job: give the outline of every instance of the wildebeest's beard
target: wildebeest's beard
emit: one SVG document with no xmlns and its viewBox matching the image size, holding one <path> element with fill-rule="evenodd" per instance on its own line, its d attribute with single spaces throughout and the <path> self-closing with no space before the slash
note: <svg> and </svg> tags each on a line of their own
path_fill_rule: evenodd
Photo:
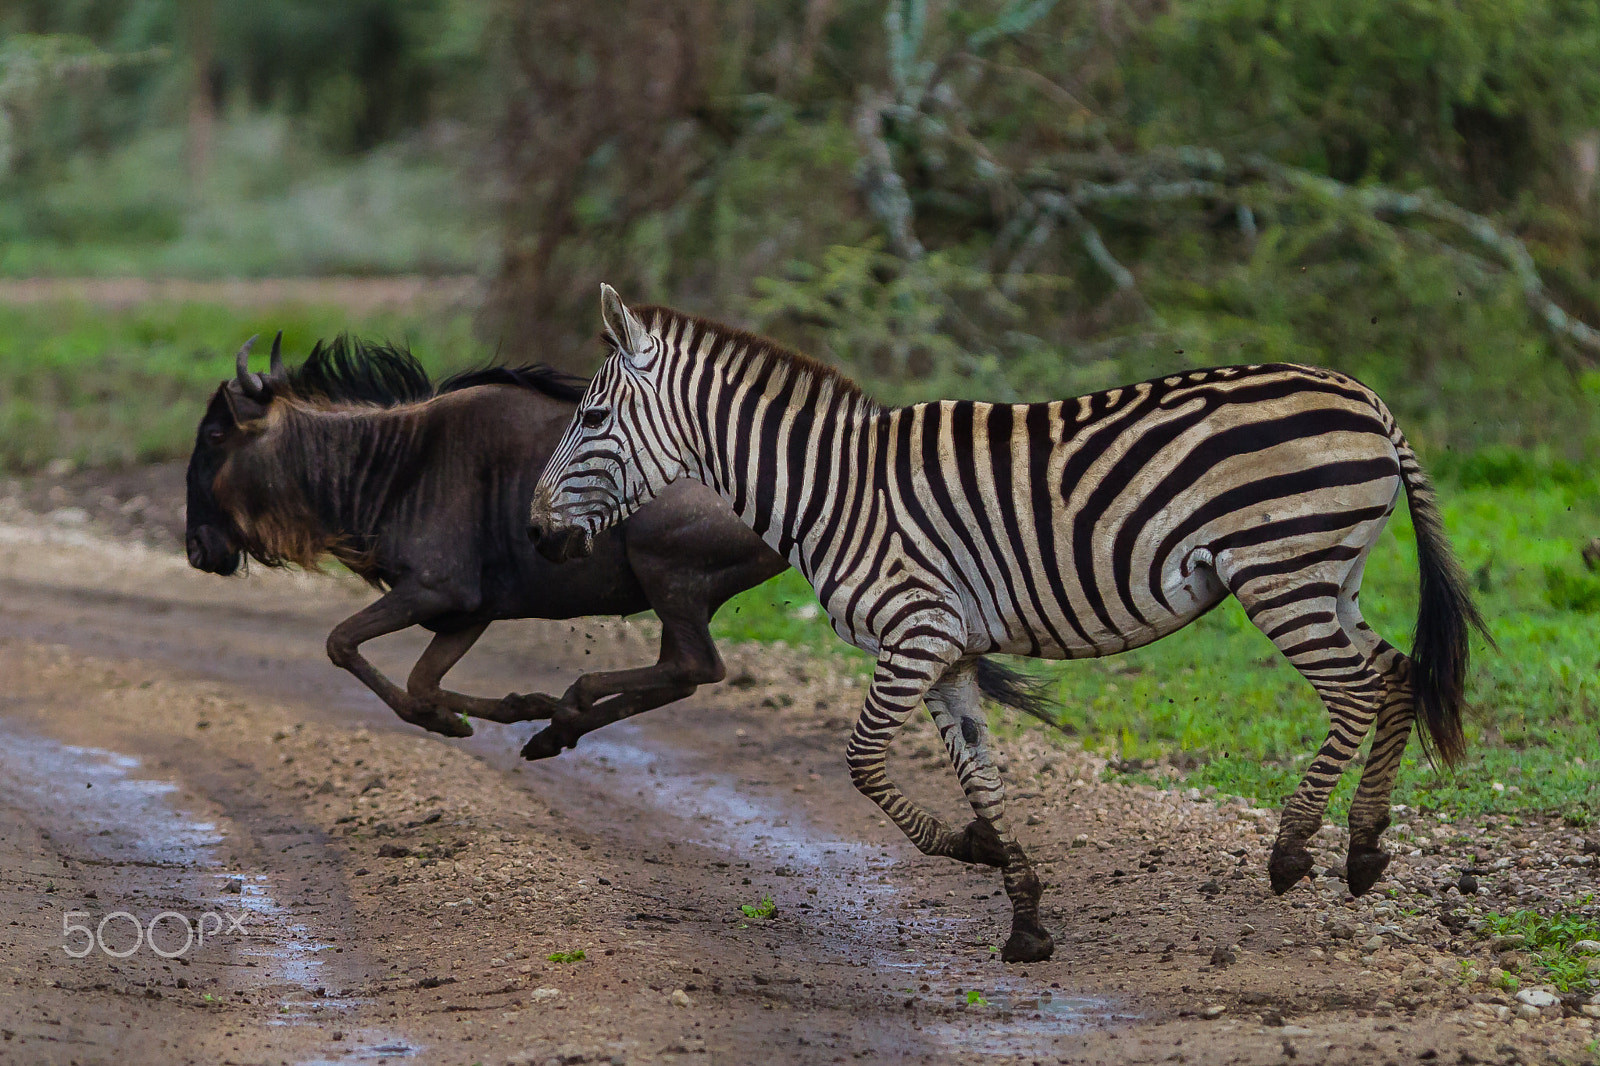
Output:
<svg viewBox="0 0 1600 1066">
<path fill-rule="evenodd" d="M 187 494 L 185 543 L 188 560 L 197 569 L 226 576 L 237 572 L 243 561 L 242 537 L 236 524 L 217 500 L 215 487 L 219 473 L 228 456 L 225 440 L 237 430 L 233 413 L 224 394 L 226 384 L 216 391 L 201 422 L 186 477 Z"/>
</svg>

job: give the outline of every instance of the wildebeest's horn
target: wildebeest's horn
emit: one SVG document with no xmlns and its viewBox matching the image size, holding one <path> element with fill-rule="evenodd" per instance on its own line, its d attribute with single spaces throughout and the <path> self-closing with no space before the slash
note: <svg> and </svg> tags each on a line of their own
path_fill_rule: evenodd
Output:
<svg viewBox="0 0 1600 1066">
<path fill-rule="evenodd" d="M 283 375 L 284 369 L 281 351 L 282 330 L 279 330 L 274 338 L 270 353 L 269 380 L 280 379 Z"/>
<path fill-rule="evenodd" d="M 244 395 L 252 399 L 259 398 L 263 384 L 259 375 L 252 374 L 248 369 L 248 359 L 250 351 L 258 335 L 254 335 L 244 343 L 236 355 L 236 373 L 239 386 Z"/>
</svg>

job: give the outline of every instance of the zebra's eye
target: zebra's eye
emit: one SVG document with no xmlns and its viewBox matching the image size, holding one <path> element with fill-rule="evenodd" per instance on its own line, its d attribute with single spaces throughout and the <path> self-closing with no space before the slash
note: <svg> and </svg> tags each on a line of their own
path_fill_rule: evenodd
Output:
<svg viewBox="0 0 1600 1066">
<path fill-rule="evenodd" d="M 609 408 L 588 408 L 581 413 L 580 422 L 583 428 L 589 430 L 599 429 L 605 422 L 609 415 Z"/>
</svg>

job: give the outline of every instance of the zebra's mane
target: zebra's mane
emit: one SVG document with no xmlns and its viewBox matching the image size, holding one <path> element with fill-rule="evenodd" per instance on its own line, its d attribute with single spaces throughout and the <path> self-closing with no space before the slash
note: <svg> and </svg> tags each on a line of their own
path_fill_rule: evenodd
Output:
<svg viewBox="0 0 1600 1066">
<path fill-rule="evenodd" d="M 652 331 L 664 334 L 673 326 L 691 326 L 697 338 L 708 333 L 715 337 L 712 352 L 745 349 L 758 359 L 768 359 L 789 365 L 818 379 L 832 381 L 837 394 L 874 404 L 860 386 L 833 366 L 813 357 L 786 347 L 773 340 L 739 328 L 671 308 L 657 305 L 645 305 L 636 309 L 635 314 Z M 604 341 L 614 347 L 614 343 L 607 334 Z"/>
</svg>

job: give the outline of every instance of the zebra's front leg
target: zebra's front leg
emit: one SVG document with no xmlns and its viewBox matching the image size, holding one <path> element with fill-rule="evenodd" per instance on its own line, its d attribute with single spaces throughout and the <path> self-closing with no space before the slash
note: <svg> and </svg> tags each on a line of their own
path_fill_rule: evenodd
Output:
<svg viewBox="0 0 1600 1066">
<path fill-rule="evenodd" d="M 944 670 L 946 663 L 919 656 L 900 656 L 887 652 L 880 655 L 862 710 L 855 723 L 845 752 L 853 785 L 863 795 L 872 800 L 923 854 L 952 856 L 963 836 L 912 801 L 887 776 L 886 757 L 890 742 Z"/>
<path fill-rule="evenodd" d="M 1053 938 L 1038 919 L 1042 884 L 1014 834 L 1006 816 L 1004 788 L 989 745 L 973 660 L 953 666 L 928 694 L 927 704 L 975 816 L 948 854 L 963 861 L 997 866 L 1002 870 L 1006 892 L 1013 905 L 1012 930 L 1001 953 L 1004 962 L 1029 962 L 1047 960 L 1053 952 Z"/>
</svg>

